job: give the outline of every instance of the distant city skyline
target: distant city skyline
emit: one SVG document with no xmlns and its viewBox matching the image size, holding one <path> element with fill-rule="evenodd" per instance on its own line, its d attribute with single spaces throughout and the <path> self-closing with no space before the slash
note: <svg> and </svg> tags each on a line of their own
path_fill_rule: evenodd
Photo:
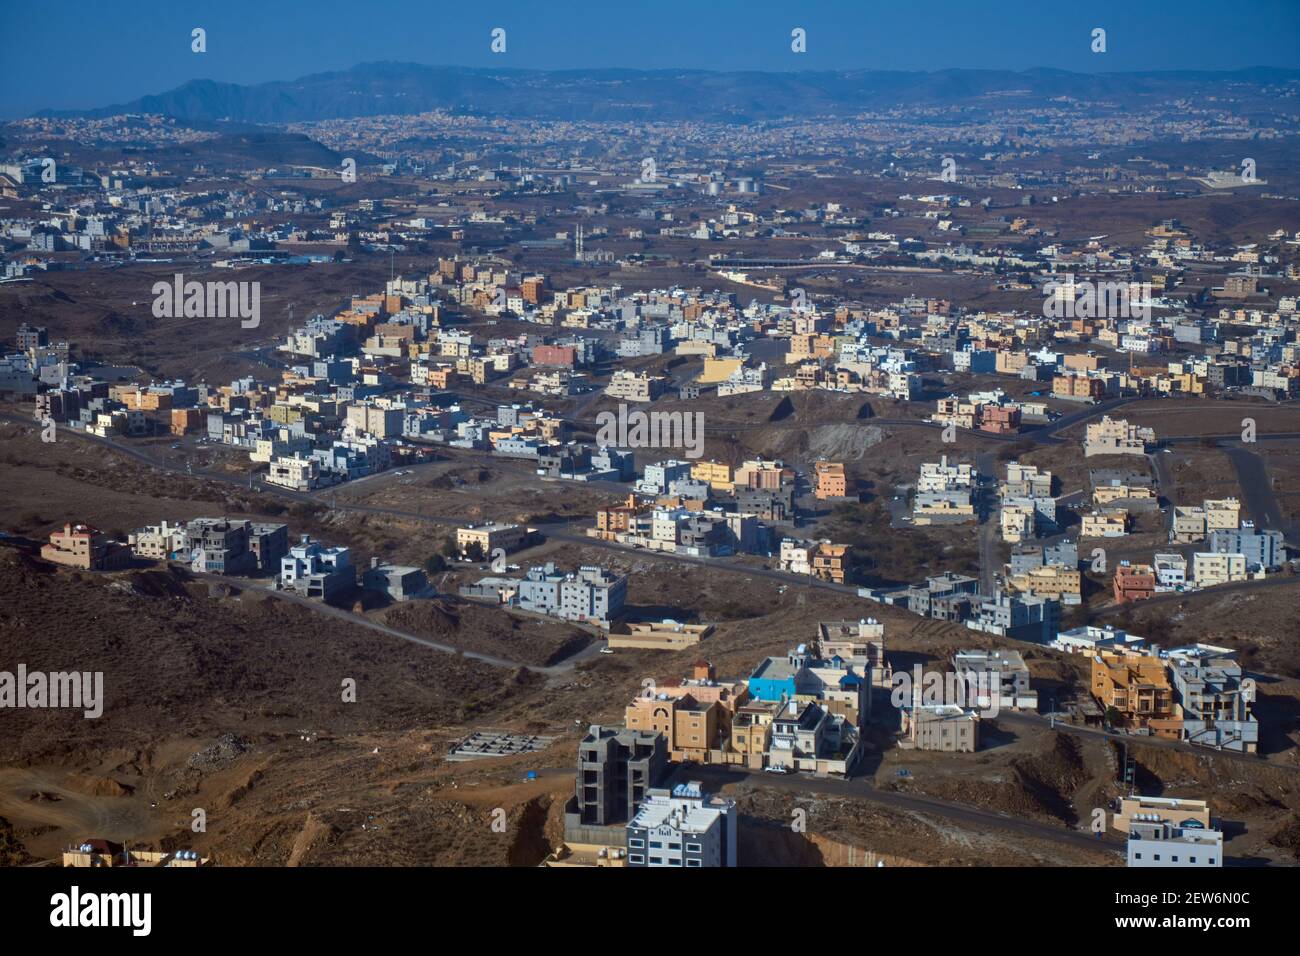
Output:
<svg viewBox="0 0 1300 956">
<path fill-rule="evenodd" d="M 197 78 L 242 84 L 291 79 L 379 60 L 455 66 L 552 70 L 594 68 L 753 70 L 766 72 L 862 69 L 900 70 L 1052 68 L 1084 73 L 1183 70 L 1232 70 L 1255 66 L 1300 68 L 1300 5 L 1289 0 L 1252 2 L 1249 18 L 1226 15 L 1223 4 L 1200 0 L 1169 4 L 1102 1 L 1065 9 L 1019 0 L 1001 3 L 749 2 L 686 3 L 669 0 L 653 5 L 499 3 L 458 5 L 402 0 L 317 0 L 309 5 L 238 0 L 219 4 L 135 2 L 109 6 L 76 0 L 56 5 L 16 4 L 6 10 L 4 35 L 0 40 L 0 118 L 12 119 L 46 109 L 96 108 L 164 92 Z M 196 26 L 207 31 L 207 52 L 192 53 L 189 36 Z M 506 52 L 492 53 L 490 33 L 495 27 L 506 30 Z M 1090 36 L 1095 28 L 1106 29 L 1106 53 L 1092 53 Z M 806 30 L 807 53 L 791 52 L 791 29 Z"/>
</svg>

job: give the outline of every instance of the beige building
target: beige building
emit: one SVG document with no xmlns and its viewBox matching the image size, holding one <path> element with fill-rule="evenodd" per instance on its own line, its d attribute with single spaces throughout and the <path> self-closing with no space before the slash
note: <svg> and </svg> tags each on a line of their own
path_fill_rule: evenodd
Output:
<svg viewBox="0 0 1300 956">
<path fill-rule="evenodd" d="M 1134 500 L 1147 500 L 1156 498 L 1155 493 L 1150 487 L 1136 485 L 1120 484 L 1112 485 L 1102 485 L 1093 489 L 1093 502 L 1097 505 L 1106 505 L 1116 501 L 1129 499 Z"/>
<path fill-rule="evenodd" d="M 921 750 L 947 752 L 975 752 L 979 746 L 979 717 L 977 713 L 952 704 L 906 706 L 902 711 L 903 746 Z"/>
<path fill-rule="evenodd" d="M 1195 552 L 1193 556 L 1193 583 L 1198 587 L 1207 587 L 1248 580 L 1246 558 L 1244 554 L 1231 553 Z"/>
<path fill-rule="evenodd" d="M 1053 599 L 1068 605 L 1078 605 L 1081 601 L 1082 576 L 1078 568 L 1070 568 L 1063 565 L 1044 565 L 1010 577 L 1007 582 L 1009 588 L 1015 591 Z"/>
<path fill-rule="evenodd" d="M 521 549 L 534 530 L 520 525 L 490 523 L 482 525 L 457 528 L 457 549 L 465 554 L 473 545 L 477 544 L 484 558 L 490 558 L 495 550 L 500 549 L 508 554 Z"/>
<path fill-rule="evenodd" d="M 662 378 L 650 376 L 644 372 L 639 374 L 625 370 L 619 370 L 614 372 L 605 391 L 608 396 L 624 401 L 651 402 L 664 391 L 664 382 Z"/>
<path fill-rule="evenodd" d="M 1133 823 L 1166 821 L 1178 827 L 1189 826 L 1197 828 L 1212 829 L 1211 815 L 1207 801 L 1194 799 L 1139 796 L 1121 797 L 1120 808 L 1112 817 L 1112 828 L 1126 834 Z"/>
<path fill-rule="evenodd" d="M 1011 543 L 1019 543 L 1034 538 L 1035 534 L 1036 508 L 1031 504 L 1003 504 L 1000 510 L 999 521 L 1002 540 Z"/>
<path fill-rule="evenodd" d="M 1154 432 L 1151 428 L 1133 425 L 1123 419 L 1112 419 L 1108 416 L 1104 416 L 1099 422 L 1089 424 L 1086 429 L 1084 447 L 1086 457 L 1101 455 L 1145 455 L 1149 444 L 1154 443 L 1156 439 Z"/>
<path fill-rule="evenodd" d="M 1128 512 L 1121 509 L 1115 509 L 1087 514 L 1082 516 L 1081 523 L 1080 538 L 1103 538 L 1120 537 L 1127 534 L 1128 520 Z"/>
<path fill-rule="evenodd" d="M 1173 541 L 1179 543 L 1188 543 L 1204 540 L 1213 530 L 1236 530 L 1240 525 L 1240 501 L 1232 497 L 1223 499 L 1206 499 L 1201 506 L 1184 506 L 1176 507 L 1173 525 Z"/>
<path fill-rule="evenodd" d="M 713 624 L 685 624 L 670 620 L 664 620 L 659 622 L 637 623 L 628 623 L 629 634 L 611 632 L 608 636 L 608 647 L 613 648 L 630 648 L 660 650 L 681 650 L 696 645 L 713 631 Z"/>
<path fill-rule="evenodd" d="M 319 463 L 314 459 L 295 456 L 279 456 L 270 463 L 266 480 L 270 484 L 298 491 L 308 491 L 320 485 Z"/>
<path fill-rule="evenodd" d="M 123 845 L 101 839 L 92 839 L 65 849 L 62 854 L 62 866 L 66 868 L 141 867 L 197 868 L 212 865 L 212 859 L 197 852 L 187 850 L 165 851 L 138 849 L 126 849 Z"/>
</svg>

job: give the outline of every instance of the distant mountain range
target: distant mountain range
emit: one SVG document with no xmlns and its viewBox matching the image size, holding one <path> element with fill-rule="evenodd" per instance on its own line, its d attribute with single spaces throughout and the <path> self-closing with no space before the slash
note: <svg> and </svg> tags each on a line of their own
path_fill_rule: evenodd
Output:
<svg viewBox="0 0 1300 956">
<path fill-rule="evenodd" d="M 1278 82 L 1300 81 L 1300 71 L 1261 67 L 1229 72 L 1155 72 L 1084 74 L 1043 68 L 1024 71 L 944 70 L 931 72 L 851 71 L 786 73 L 608 69 L 577 71 L 502 70 L 381 62 L 284 81 L 245 85 L 197 79 L 167 92 L 93 110 L 41 112 L 45 116 L 103 117 L 123 113 L 157 113 L 188 121 L 276 124 L 394 114 L 412 114 L 436 109 L 519 118 L 582 120 L 670 120 L 759 121 L 791 116 L 830 115 L 913 105 L 1031 105 L 1062 97 L 1134 105 L 1141 102 L 1224 93 L 1231 85 L 1245 92 Z"/>
</svg>

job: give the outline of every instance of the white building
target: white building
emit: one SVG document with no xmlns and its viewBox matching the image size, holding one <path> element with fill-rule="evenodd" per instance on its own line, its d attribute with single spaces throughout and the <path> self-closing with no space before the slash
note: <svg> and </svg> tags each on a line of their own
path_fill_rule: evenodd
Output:
<svg viewBox="0 0 1300 956">
<path fill-rule="evenodd" d="M 1130 822 L 1127 846 L 1127 866 L 1132 867 L 1177 867 L 1222 868 L 1223 836 L 1222 831 L 1191 826 L 1179 827 L 1162 820 L 1148 821 L 1134 820 Z"/>
<path fill-rule="evenodd" d="M 738 816 L 734 801 L 719 797 L 705 797 L 698 782 L 677 785 L 672 790 L 652 789 L 626 828 L 627 862 L 629 867 L 677 867 L 692 868 L 736 866 L 737 824 Z"/>
</svg>

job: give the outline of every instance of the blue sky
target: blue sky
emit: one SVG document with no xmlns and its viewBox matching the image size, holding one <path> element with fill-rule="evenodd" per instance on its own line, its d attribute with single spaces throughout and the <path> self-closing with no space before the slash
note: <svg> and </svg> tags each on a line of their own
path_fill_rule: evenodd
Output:
<svg viewBox="0 0 1300 956">
<path fill-rule="evenodd" d="M 1300 68 L 1300 0 L 1124 0 L 964 0 L 806 0 L 607 0 L 445 3 L 440 0 L 166 0 L 157 3 L 140 0 L 0 0 L 0 118 L 27 115 L 39 109 L 103 106 L 170 89 L 194 78 L 243 83 L 286 79 L 374 60 L 543 69 L 595 67 L 702 68 L 727 70 L 1025 68 L 1040 66 L 1086 72 L 1188 69 L 1231 69 L 1259 65 Z M 494 26 L 507 29 L 507 53 L 491 54 L 488 35 Z M 807 30 L 807 54 L 790 52 L 790 30 L 796 26 Z M 1107 29 L 1107 53 L 1092 54 L 1089 37 L 1094 26 Z M 189 34 L 195 26 L 207 30 L 208 52 L 192 54 Z"/>
</svg>

